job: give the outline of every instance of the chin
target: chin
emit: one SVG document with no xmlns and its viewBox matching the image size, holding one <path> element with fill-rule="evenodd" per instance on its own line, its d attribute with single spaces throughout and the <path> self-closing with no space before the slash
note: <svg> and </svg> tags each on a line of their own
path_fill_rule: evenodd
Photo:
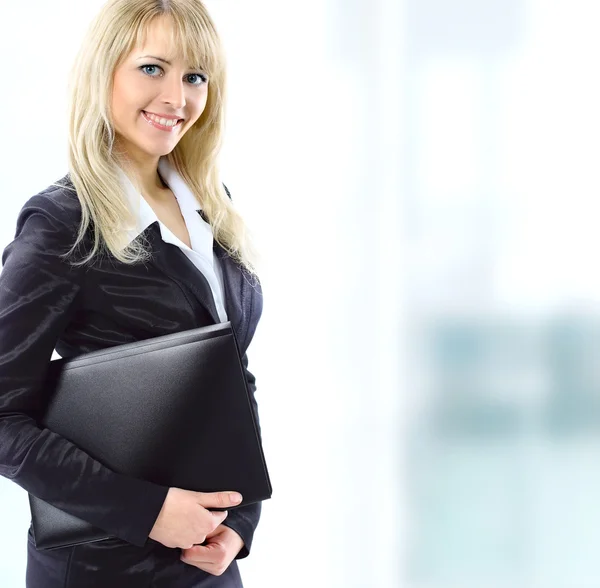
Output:
<svg viewBox="0 0 600 588">
<path fill-rule="evenodd" d="M 149 155 L 159 157 L 165 155 L 172 152 L 175 148 L 178 142 L 174 142 L 170 144 L 165 145 L 161 148 L 154 146 L 139 146 L 138 148 Z"/>
</svg>

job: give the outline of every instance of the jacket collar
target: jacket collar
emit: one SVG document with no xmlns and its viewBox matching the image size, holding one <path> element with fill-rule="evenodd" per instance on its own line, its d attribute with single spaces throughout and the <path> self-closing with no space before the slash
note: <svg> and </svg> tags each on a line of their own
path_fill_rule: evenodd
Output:
<svg viewBox="0 0 600 588">
<path fill-rule="evenodd" d="M 147 235 L 152 248 L 151 264 L 166 275 L 180 286 L 182 290 L 192 296 L 191 303 L 200 303 L 210 314 L 215 324 L 221 323 L 214 301 L 210 286 L 203 274 L 193 264 L 180 248 L 164 241 L 161 236 L 157 220 L 148 227 Z M 223 278 L 224 301 L 228 319 L 237 333 L 242 333 L 244 314 L 244 303 L 251 295 L 248 289 L 252 286 L 246 273 L 227 253 L 218 243 L 213 241 L 213 250 L 219 260 Z"/>
<path fill-rule="evenodd" d="M 128 205 L 135 215 L 136 221 L 136 228 L 127 231 L 130 243 L 153 223 L 158 221 L 156 214 L 134 185 L 129 177 L 119 166 L 118 171 L 127 200 Z M 182 211 L 197 211 L 202 218 L 201 205 L 189 188 L 184 180 L 165 155 L 159 158 L 158 171 L 163 180 L 169 187 L 175 196 Z"/>
</svg>

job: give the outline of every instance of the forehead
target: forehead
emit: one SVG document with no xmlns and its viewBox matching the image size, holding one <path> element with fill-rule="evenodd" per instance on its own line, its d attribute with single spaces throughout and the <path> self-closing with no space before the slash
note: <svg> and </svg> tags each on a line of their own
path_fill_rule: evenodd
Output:
<svg viewBox="0 0 600 588">
<path fill-rule="evenodd" d="M 176 22 L 171 18 L 163 15 L 154 19 L 144 27 L 139 29 L 135 38 L 131 56 L 135 57 L 147 54 L 163 58 L 171 62 L 180 60 L 190 67 L 199 67 L 205 70 L 214 66 L 214 57 L 210 48 L 210 44 L 197 41 L 198 37 L 185 28 L 177 26 Z"/>
<path fill-rule="evenodd" d="M 169 19 L 163 18 L 156 18 L 145 27 L 138 31 L 133 49 L 131 55 L 149 53 L 153 55 L 162 57 L 170 61 L 180 59 L 183 53 L 182 48 L 178 42 L 176 31 L 174 25 Z"/>
<path fill-rule="evenodd" d="M 142 27 L 137 34 L 136 45 L 135 49 L 143 50 L 148 48 L 172 51 L 177 48 L 174 46 L 176 42 L 176 31 L 175 26 L 171 19 L 160 17 L 151 21 L 146 27 Z"/>
</svg>

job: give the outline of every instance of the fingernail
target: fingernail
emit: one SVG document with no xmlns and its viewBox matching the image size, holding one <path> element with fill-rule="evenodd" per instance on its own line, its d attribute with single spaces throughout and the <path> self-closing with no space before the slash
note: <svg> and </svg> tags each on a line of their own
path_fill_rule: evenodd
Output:
<svg viewBox="0 0 600 588">
<path fill-rule="evenodd" d="M 232 493 L 230 493 L 230 499 L 232 503 L 238 503 L 242 501 L 242 497 L 241 494 L 234 492 Z"/>
</svg>

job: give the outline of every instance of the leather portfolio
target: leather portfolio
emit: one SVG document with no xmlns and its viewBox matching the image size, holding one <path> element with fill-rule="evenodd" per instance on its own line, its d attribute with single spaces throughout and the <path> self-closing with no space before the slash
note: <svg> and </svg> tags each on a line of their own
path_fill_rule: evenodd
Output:
<svg viewBox="0 0 600 588">
<path fill-rule="evenodd" d="M 120 345 L 50 362 L 45 382 L 49 399 L 40 424 L 68 439 L 113 471 L 167 486 L 202 492 L 237 490 L 243 495 L 243 502 L 235 508 L 270 498 L 272 490 L 261 443 L 257 419 L 251 404 L 246 376 L 234 331 L 229 321 L 222 323 Z M 106 532 L 29 494 L 33 533 L 37 549 L 50 549 L 112 538 Z"/>
</svg>

